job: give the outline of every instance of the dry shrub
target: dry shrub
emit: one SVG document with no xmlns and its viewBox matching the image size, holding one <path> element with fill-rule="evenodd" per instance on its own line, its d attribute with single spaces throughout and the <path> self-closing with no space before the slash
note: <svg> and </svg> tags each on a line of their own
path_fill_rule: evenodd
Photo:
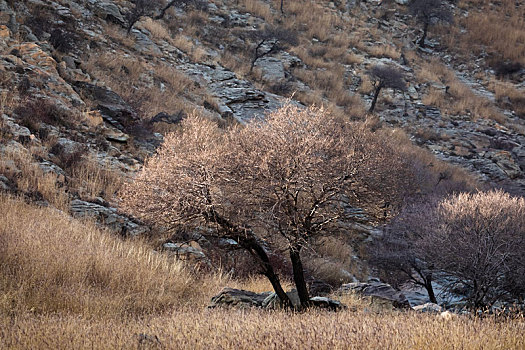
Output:
<svg viewBox="0 0 525 350">
<path fill-rule="evenodd" d="M 11 314 L 20 315 L 28 311 L 41 314 L 56 313 L 81 315 L 87 318 L 102 318 L 128 315 L 134 317 L 148 313 L 169 311 L 178 306 L 190 303 L 202 304 L 209 296 L 204 294 L 214 292 L 218 286 L 208 285 L 203 279 L 201 289 L 195 289 L 196 280 L 180 263 L 171 261 L 167 256 L 154 253 L 148 246 L 139 242 L 127 242 L 100 230 L 92 223 L 73 220 L 64 214 L 48 208 L 38 208 L 14 199 L 1 196 L 0 201 L 2 215 L 0 219 L 0 292 L 0 314 Z"/>
<path fill-rule="evenodd" d="M 0 161 L 0 172 L 7 177 L 15 184 L 17 189 L 36 200 L 45 200 L 52 204 L 56 208 L 63 210 L 67 209 L 69 205 L 69 197 L 65 192 L 63 187 L 64 183 L 64 176 L 51 172 L 46 173 L 34 160 L 30 151 L 22 148 L 11 147 L 7 147 L 2 150 Z"/>
<path fill-rule="evenodd" d="M 395 60 L 399 59 L 401 54 L 400 53 L 399 48 L 398 50 L 395 46 L 385 45 L 382 45 L 378 46 L 372 46 L 369 48 L 367 50 L 370 55 L 376 57 L 384 57 L 391 58 Z"/>
<path fill-rule="evenodd" d="M 148 17 L 141 21 L 139 25 L 151 33 L 151 36 L 155 39 L 160 40 L 164 40 L 168 41 L 171 39 L 171 35 L 164 22 L 160 21 L 156 21 L 149 17 Z"/>
<path fill-rule="evenodd" d="M 75 165 L 71 171 L 71 180 L 70 187 L 76 191 L 77 191 L 81 198 L 88 199 L 93 199 L 96 197 L 100 197 L 111 200 L 118 191 L 123 181 L 122 174 L 115 170 L 113 170 L 107 163 L 104 167 L 97 159 L 92 156 L 87 156 L 82 162 Z"/>
</svg>

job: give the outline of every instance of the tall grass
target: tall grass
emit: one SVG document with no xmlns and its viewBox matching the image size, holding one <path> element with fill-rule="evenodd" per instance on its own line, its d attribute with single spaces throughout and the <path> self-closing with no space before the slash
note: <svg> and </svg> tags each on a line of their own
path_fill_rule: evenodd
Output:
<svg viewBox="0 0 525 350">
<path fill-rule="evenodd" d="M 201 280 L 185 269 L 181 263 L 155 252 L 144 243 L 125 241 L 100 230 L 92 223 L 76 221 L 56 209 L 35 207 L 14 199 L 1 196 L 0 201 L 0 285 L 0 315 L 18 315 L 27 312 L 42 314 L 57 313 L 99 318 L 118 315 L 141 315 L 149 313 L 161 313 L 187 303 L 204 305 L 211 293 L 221 288 L 211 280 Z M 197 283 L 201 288 L 194 288 Z"/>
<path fill-rule="evenodd" d="M 142 319 L 127 319 L 88 320 L 76 317 L 58 317 L 53 315 L 35 318 L 28 316 L 17 317 L 13 319 L 0 318 L 0 322 L 11 325 L 10 329 L 0 328 L 0 347 L 24 349 L 436 349 L 523 349 L 525 345 L 525 323 L 523 319 L 501 322 L 496 319 L 462 318 L 446 320 L 433 315 L 424 315 L 413 313 L 373 313 L 365 311 L 332 313 L 315 311 L 299 314 L 282 312 L 211 310 L 184 310 L 163 317 L 148 316 Z"/>
</svg>

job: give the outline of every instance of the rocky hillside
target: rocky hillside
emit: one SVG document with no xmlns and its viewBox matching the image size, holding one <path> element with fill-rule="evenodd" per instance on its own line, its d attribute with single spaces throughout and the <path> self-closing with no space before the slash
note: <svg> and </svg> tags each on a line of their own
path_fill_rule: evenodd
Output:
<svg viewBox="0 0 525 350">
<path fill-rule="evenodd" d="M 455 19 L 451 24 L 431 23 L 425 47 L 418 46 L 423 27 L 410 12 L 406 0 L 386 1 L 284 1 L 282 11 L 278 0 L 152 1 L 131 28 L 130 19 L 143 5 L 141 1 L 109 0 L 0 0 L 0 189 L 78 216 L 93 216 L 120 234 L 137 235 L 150 230 L 135 220 L 119 213 L 117 192 L 122 182 L 130 179 L 163 140 L 163 134 L 177 128 L 177 123 L 189 113 L 203 114 L 221 125 L 244 123 L 286 103 L 325 105 L 331 111 L 349 118 L 366 120 L 372 128 L 391 127 L 401 130 L 418 145 L 450 163 L 459 165 L 482 182 L 525 196 L 525 7 L 514 1 L 461 0 L 446 2 Z M 382 90 L 373 113 L 367 113 L 375 91 L 370 68 L 385 65 L 403 73 L 407 91 Z M 491 33 L 482 33 L 490 22 Z"/>
</svg>

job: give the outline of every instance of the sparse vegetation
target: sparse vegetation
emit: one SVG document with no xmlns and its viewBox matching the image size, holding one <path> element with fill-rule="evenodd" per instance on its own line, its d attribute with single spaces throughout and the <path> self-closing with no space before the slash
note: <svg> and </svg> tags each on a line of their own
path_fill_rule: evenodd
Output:
<svg viewBox="0 0 525 350">
<path fill-rule="evenodd" d="M 0 349 L 211 348 L 430 348 L 525 348 L 523 230 L 525 103 L 525 7 L 516 0 L 411 0 L 407 7 L 398 1 L 158 0 L 66 1 L 0 0 L 0 325 Z M 375 283 L 375 276 L 399 289 L 426 289 L 431 300 L 450 310 L 440 315 L 395 310 L 389 301 L 336 291 L 341 284 L 357 281 Z M 292 287 L 303 305 L 295 310 L 247 310 L 205 309 L 210 299 L 225 286 L 259 292 L 277 291 L 281 299 L 297 302 Z M 323 294 L 349 306 L 336 314 L 309 308 L 309 297 Z M 87 86 L 96 86 L 109 100 L 96 97 Z M 440 290 L 465 299 L 445 301 Z M 134 209 L 147 222 L 116 208 Z M 178 250 L 178 246 L 196 251 L 195 259 Z M 500 191 L 483 192 L 495 184 L 516 196 Z M 281 96 L 294 100 L 284 110 L 274 112 L 286 102 Z M 271 113 L 266 122 L 248 119 Z M 145 161 L 145 177 L 136 173 Z"/>
</svg>

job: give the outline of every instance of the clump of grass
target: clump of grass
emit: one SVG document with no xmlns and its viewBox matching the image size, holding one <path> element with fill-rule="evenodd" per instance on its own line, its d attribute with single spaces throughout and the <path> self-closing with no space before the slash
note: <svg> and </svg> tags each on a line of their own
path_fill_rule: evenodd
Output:
<svg viewBox="0 0 525 350">
<path fill-rule="evenodd" d="M 179 262 L 173 261 L 166 256 L 153 252 L 149 246 L 140 242 L 123 241 L 96 227 L 94 223 L 77 221 L 51 208 L 38 208 L 1 195 L 0 200 L 0 295 L 0 315 L 21 315 L 27 312 L 42 314 L 58 313 L 80 315 L 84 317 L 102 319 L 109 316 L 126 315 L 133 317 L 150 313 L 166 312 L 185 304 L 201 305 L 217 287 L 195 277 Z"/>
</svg>

